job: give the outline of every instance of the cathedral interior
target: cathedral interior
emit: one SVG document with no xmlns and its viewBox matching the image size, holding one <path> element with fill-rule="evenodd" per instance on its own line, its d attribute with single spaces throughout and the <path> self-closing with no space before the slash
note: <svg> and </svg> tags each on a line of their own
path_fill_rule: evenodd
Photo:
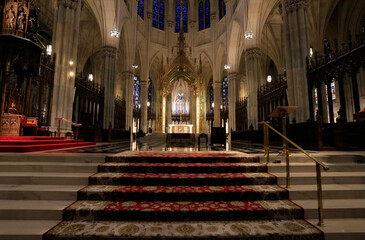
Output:
<svg viewBox="0 0 365 240">
<path fill-rule="evenodd" d="M 27 239 L 59 240 L 74 239 L 292 239 L 365 239 L 365 0 L 0 0 L 0 240 Z"/>
</svg>

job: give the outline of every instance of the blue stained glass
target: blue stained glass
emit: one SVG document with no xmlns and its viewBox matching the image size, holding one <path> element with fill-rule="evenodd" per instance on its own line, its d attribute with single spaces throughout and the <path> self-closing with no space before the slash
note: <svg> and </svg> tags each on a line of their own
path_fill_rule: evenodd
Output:
<svg viewBox="0 0 365 240">
<path fill-rule="evenodd" d="M 159 3 L 159 0 L 154 0 L 153 3 L 153 19 L 152 26 L 156 28 L 158 28 L 158 23 L 159 11 L 158 7 Z"/>
<path fill-rule="evenodd" d="M 222 101 L 223 107 L 224 109 L 228 109 L 228 79 L 229 78 L 225 77 L 222 82 Z"/>
<path fill-rule="evenodd" d="M 211 1 L 207 0 L 205 2 L 205 28 L 209 28 L 210 26 L 210 2 Z"/>
<path fill-rule="evenodd" d="M 210 109 L 212 113 L 214 110 L 213 104 L 214 102 L 214 93 L 213 82 L 214 81 L 210 80 L 209 84 L 209 88 L 210 104 Z"/>
<path fill-rule="evenodd" d="M 139 16 L 143 19 L 144 13 L 144 2 L 143 0 L 139 0 L 137 6 L 137 12 Z"/>
<path fill-rule="evenodd" d="M 140 84 L 139 79 L 138 77 L 134 77 L 134 83 L 133 100 L 133 105 L 134 103 L 133 107 L 134 109 L 138 109 L 139 107 L 139 102 L 140 88 Z"/>
<path fill-rule="evenodd" d="M 175 23 L 175 32 L 179 32 L 180 30 L 181 13 L 181 9 L 180 0 L 178 0 L 177 5 L 176 3 Z"/>
<path fill-rule="evenodd" d="M 222 19 L 226 14 L 226 6 L 224 2 L 224 0 L 219 0 L 219 19 Z"/>
<path fill-rule="evenodd" d="M 165 15 L 164 6 L 165 8 L 164 4 L 164 1 L 162 0 L 160 0 L 159 18 L 159 29 L 164 30 L 164 13 Z"/>
<path fill-rule="evenodd" d="M 186 34 L 188 31 L 188 6 L 186 1 L 184 1 L 183 6 L 183 29 Z"/>
<path fill-rule="evenodd" d="M 199 30 L 203 30 L 204 28 L 204 10 L 203 1 L 200 1 L 199 4 Z"/>
</svg>

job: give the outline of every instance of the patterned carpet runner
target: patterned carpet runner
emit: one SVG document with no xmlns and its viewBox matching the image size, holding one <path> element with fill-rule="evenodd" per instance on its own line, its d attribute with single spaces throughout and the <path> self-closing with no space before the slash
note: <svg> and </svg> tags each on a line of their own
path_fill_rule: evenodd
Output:
<svg viewBox="0 0 365 240">
<path fill-rule="evenodd" d="M 106 163 L 99 166 L 98 172 L 89 178 L 89 185 L 78 192 L 78 200 L 63 211 L 63 221 L 44 234 L 43 240 L 120 239 L 245 239 L 316 240 L 323 239 L 323 233 L 304 220 L 304 210 L 288 199 L 288 192 L 277 185 L 276 177 L 268 173 L 265 165 L 259 163 L 258 157 L 236 152 L 126 152 L 106 157 Z"/>
</svg>

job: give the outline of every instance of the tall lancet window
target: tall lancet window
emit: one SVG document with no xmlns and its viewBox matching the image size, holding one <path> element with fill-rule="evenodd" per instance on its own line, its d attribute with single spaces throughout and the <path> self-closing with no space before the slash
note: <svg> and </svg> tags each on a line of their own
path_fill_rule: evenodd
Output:
<svg viewBox="0 0 365 240">
<path fill-rule="evenodd" d="M 148 93 L 148 101 L 147 103 L 148 111 L 151 112 L 152 107 L 152 103 L 153 87 L 153 83 L 151 79 L 152 78 L 149 78 Z"/>
<path fill-rule="evenodd" d="M 226 6 L 224 0 L 219 0 L 219 19 L 222 19 L 226 14 Z"/>
<path fill-rule="evenodd" d="M 188 31 L 188 4 L 187 0 L 177 0 L 176 2 L 175 15 L 176 13 L 175 20 L 175 32 L 179 32 L 181 27 L 181 22 L 184 32 L 187 33 Z"/>
<path fill-rule="evenodd" d="M 164 20 L 165 8 L 164 1 L 162 0 L 154 0 L 153 3 L 153 19 L 152 26 L 161 30 L 164 30 Z"/>
<path fill-rule="evenodd" d="M 138 0 L 137 9 L 137 13 L 143 20 L 144 18 L 144 0 Z"/>
<path fill-rule="evenodd" d="M 140 82 L 138 77 L 136 75 L 134 78 L 134 83 L 133 100 L 133 109 L 134 109 L 138 110 L 140 107 L 139 102 L 140 86 Z"/>
<path fill-rule="evenodd" d="M 225 76 L 222 82 L 222 102 L 223 108 L 224 110 L 228 110 L 228 93 L 229 95 L 228 88 L 228 78 L 226 77 Z"/>
<path fill-rule="evenodd" d="M 208 0 L 200 0 L 199 5 L 199 30 L 202 30 L 210 27 L 210 1 Z"/>
</svg>

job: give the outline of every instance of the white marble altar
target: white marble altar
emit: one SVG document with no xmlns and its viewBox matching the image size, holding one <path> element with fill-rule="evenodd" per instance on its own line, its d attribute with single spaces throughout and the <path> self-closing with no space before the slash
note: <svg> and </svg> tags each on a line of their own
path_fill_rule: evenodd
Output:
<svg viewBox="0 0 365 240">
<path fill-rule="evenodd" d="M 168 133 L 188 133 L 192 134 L 194 130 L 194 128 L 193 130 L 194 125 L 188 124 L 169 124 L 168 131 Z"/>
</svg>

